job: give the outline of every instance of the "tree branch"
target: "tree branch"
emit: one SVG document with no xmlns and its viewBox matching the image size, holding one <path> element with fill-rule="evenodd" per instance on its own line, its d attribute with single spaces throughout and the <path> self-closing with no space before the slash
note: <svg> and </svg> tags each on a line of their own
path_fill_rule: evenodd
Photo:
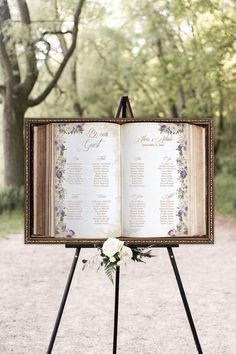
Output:
<svg viewBox="0 0 236 354">
<path fill-rule="evenodd" d="M 1 30 L 0 37 L 0 59 L 2 63 L 4 70 L 4 74 L 6 74 L 7 78 L 8 81 L 12 83 L 13 81 L 12 69 L 10 60 L 6 49 L 2 32 Z"/>
<path fill-rule="evenodd" d="M 3 95 L 4 95 L 6 90 L 6 86 L 1 84 L 0 85 L 0 94 Z"/>
<path fill-rule="evenodd" d="M 27 39 L 27 42 L 24 43 L 25 50 L 26 64 L 26 76 L 23 82 L 23 83 L 20 84 L 18 88 L 22 88 L 25 95 L 27 97 L 30 93 L 34 86 L 38 76 L 37 61 L 36 62 L 35 48 L 33 42 L 31 38 L 31 22 L 28 6 L 26 2 L 26 0 L 17 0 L 17 2 L 20 13 L 22 23 L 25 25 L 30 35 L 30 39 Z"/>
<path fill-rule="evenodd" d="M 47 48 L 47 52 L 43 54 L 45 54 L 45 65 L 47 70 L 49 74 L 53 79 L 54 75 L 54 74 L 50 67 L 48 60 L 50 59 L 49 53 L 50 55 L 51 46 L 49 42 L 45 39 L 41 41 L 44 42 Z M 59 85 L 57 84 L 56 83 L 55 88 L 59 88 L 58 89 L 61 94 L 63 92 Z"/>
<path fill-rule="evenodd" d="M 82 116 L 84 110 L 80 103 L 78 99 L 77 81 L 76 68 L 76 60 L 77 59 L 73 58 L 74 59 L 70 64 L 70 71 L 72 87 L 72 96 L 73 108 L 76 113 L 80 116 Z M 67 44 L 65 38 L 66 37 L 59 33 L 57 36 L 60 43 L 61 48 L 64 55 L 65 55 L 68 49 Z"/>
<path fill-rule="evenodd" d="M 6 79 L 12 84 L 13 84 L 14 77 L 13 79 L 13 73 L 11 60 L 9 55 L 8 55 L 6 43 L 7 43 L 6 38 L 4 38 L 4 27 L 5 27 L 9 26 L 9 22 L 11 19 L 10 13 L 7 0 L 2 0 L 0 3 L 0 59 L 2 63 L 2 65 L 4 69 L 4 74 L 6 75 Z"/>
<path fill-rule="evenodd" d="M 63 35 L 58 33 L 57 36 L 58 39 L 62 50 L 64 56 L 66 55 L 67 51 L 68 50 L 66 41 L 64 36 Z"/>
<path fill-rule="evenodd" d="M 31 107 L 39 104 L 45 99 L 55 86 L 60 78 L 63 71 L 66 65 L 73 53 L 76 47 L 77 38 L 78 30 L 78 26 L 80 17 L 85 0 L 80 0 L 75 13 L 74 20 L 74 24 L 72 32 L 72 40 L 71 44 L 66 53 L 57 71 L 56 72 L 54 77 L 44 90 L 39 96 L 34 99 L 29 99 L 28 102 L 28 106 Z"/>
<path fill-rule="evenodd" d="M 41 41 L 44 41 L 45 39 L 44 37 L 48 35 L 54 35 L 58 37 L 59 39 L 59 37 L 63 37 L 64 39 L 64 35 L 69 34 L 73 35 L 72 34 L 74 33 L 70 30 L 65 31 L 59 30 L 54 30 L 52 31 L 45 31 L 41 33 L 40 37 L 35 40 L 35 44 Z M 32 20 L 31 23 L 33 22 Z"/>
<path fill-rule="evenodd" d="M 102 49 L 101 51 L 98 45 L 97 46 L 95 39 L 93 42 L 94 47 L 97 52 L 99 56 L 103 61 L 105 64 L 105 65 L 107 64 L 107 60 L 105 55 L 102 54 Z"/>
<path fill-rule="evenodd" d="M 45 55 L 45 65 L 48 72 L 51 77 L 55 76 L 54 75 L 51 69 L 50 68 L 48 61 L 49 57 L 49 53 L 51 49 L 51 46 L 49 42 L 44 39 L 42 42 L 45 43 L 47 49 L 46 53 L 44 52 L 43 52 Z"/>
<path fill-rule="evenodd" d="M 64 31 L 58 30 L 54 30 L 56 31 L 46 31 L 42 33 L 42 36 L 49 35 L 62 35 L 71 34 L 72 36 L 73 32 L 70 30 Z"/>
</svg>

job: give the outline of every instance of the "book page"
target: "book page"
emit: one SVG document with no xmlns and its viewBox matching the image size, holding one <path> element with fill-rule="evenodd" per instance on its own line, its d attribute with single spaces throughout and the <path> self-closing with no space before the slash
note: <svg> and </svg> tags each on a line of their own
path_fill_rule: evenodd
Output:
<svg viewBox="0 0 236 354">
<path fill-rule="evenodd" d="M 46 212 L 45 212 L 49 205 L 47 189 L 48 185 L 46 175 L 46 165 L 47 157 L 45 156 L 47 148 L 46 129 L 46 125 L 40 125 L 33 128 L 33 214 L 34 218 L 33 223 L 33 234 L 39 236 L 48 235 L 48 224 L 46 224 Z"/>
<path fill-rule="evenodd" d="M 55 236 L 93 238 L 120 236 L 120 128 L 119 124 L 98 122 L 95 123 L 89 122 L 87 123 L 70 123 L 54 124 L 55 128 L 55 208 Z"/>
<path fill-rule="evenodd" d="M 130 123 L 122 125 L 121 131 L 122 153 L 122 203 L 123 207 L 122 218 L 122 235 L 134 237 L 181 236 L 188 236 L 188 230 L 188 158 L 187 151 L 188 124 L 176 123 L 157 123 L 144 122 L 142 123 Z"/>
<path fill-rule="evenodd" d="M 191 173 L 189 176 L 189 197 L 190 201 L 189 206 L 189 221 L 190 227 L 189 227 L 191 235 L 200 236 L 206 234 L 206 173 L 205 142 L 205 129 L 200 126 L 192 125 L 190 129 L 189 144 L 190 147 L 188 152 L 189 156 Z"/>
</svg>

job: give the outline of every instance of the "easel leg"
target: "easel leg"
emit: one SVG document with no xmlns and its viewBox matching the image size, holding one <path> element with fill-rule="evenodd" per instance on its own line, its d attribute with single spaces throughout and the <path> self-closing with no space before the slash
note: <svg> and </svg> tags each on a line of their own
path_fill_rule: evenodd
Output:
<svg viewBox="0 0 236 354">
<path fill-rule="evenodd" d="M 199 354 L 203 354 L 200 343 L 195 326 L 193 320 L 191 313 L 186 296 L 181 279 L 177 266 L 173 252 L 171 245 L 170 247 L 167 247 L 170 259 L 175 275 L 178 285 L 179 289 L 182 299 L 185 309 L 188 319 L 197 349 Z"/>
<path fill-rule="evenodd" d="M 51 354 L 55 340 L 60 323 L 64 308 L 66 302 L 70 287 L 73 277 L 74 273 L 77 263 L 80 252 L 80 247 L 76 248 L 76 249 L 74 257 L 70 271 L 66 285 L 63 295 L 62 299 L 58 313 L 54 327 L 50 341 L 47 352 L 47 354 Z"/>
<path fill-rule="evenodd" d="M 119 298 L 119 287 L 120 271 L 120 267 L 117 267 L 116 270 L 115 287 L 115 301 L 114 318 L 114 324 L 113 341 L 113 354 L 116 354 L 117 352 L 117 341 L 118 323 L 118 316 Z"/>
</svg>

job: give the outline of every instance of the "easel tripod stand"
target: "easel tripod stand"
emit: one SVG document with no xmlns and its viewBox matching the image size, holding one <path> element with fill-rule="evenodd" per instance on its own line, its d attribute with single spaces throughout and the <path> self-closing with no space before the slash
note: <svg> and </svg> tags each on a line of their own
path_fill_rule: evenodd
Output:
<svg viewBox="0 0 236 354">
<path fill-rule="evenodd" d="M 75 253 L 65 288 L 55 323 L 48 348 L 47 354 L 51 354 L 53 349 L 54 344 L 57 334 L 66 302 L 67 298 L 70 288 L 79 256 L 81 248 L 94 248 L 94 245 L 82 244 L 78 245 L 74 244 L 67 244 L 65 248 L 75 248 Z M 161 244 L 163 245 L 155 245 L 152 247 L 161 248 L 166 248 L 170 259 L 181 296 L 195 343 L 198 354 L 202 354 L 203 353 L 198 336 L 191 313 L 181 279 L 175 259 L 173 251 L 173 247 L 179 247 L 178 244 L 167 245 Z M 114 316 L 113 345 L 113 354 L 117 353 L 118 320 L 119 300 L 119 291 L 120 273 L 120 269 L 119 267 L 116 268 L 115 285 L 115 293 Z M 130 117 L 133 117 L 133 113 L 130 104 L 129 100 L 127 96 L 123 96 L 120 101 L 116 115 L 116 119 L 122 116 L 122 118 L 126 118 L 128 113 Z M 140 245 L 135 244 L 128 244 L 132 248 L 140 246 Z"/>
</svg>

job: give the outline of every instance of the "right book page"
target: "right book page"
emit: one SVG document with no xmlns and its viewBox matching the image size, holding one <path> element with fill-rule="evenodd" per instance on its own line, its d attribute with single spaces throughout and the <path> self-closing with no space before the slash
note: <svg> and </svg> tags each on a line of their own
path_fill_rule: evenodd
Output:
<svg viewBox="0 0 236 354">
<path fill-rule="evenodd" d="M 140 122 L 142 123 L 126 123 L 121 126 L 121 143 L 122 149 L 121 154 L 122 186 L 122 236 L 131 237 L 159 237 L 204 235 L 206 231 L 205 207 L 205 129 L 199 126 L 185 123 Z"/>
</svg>

